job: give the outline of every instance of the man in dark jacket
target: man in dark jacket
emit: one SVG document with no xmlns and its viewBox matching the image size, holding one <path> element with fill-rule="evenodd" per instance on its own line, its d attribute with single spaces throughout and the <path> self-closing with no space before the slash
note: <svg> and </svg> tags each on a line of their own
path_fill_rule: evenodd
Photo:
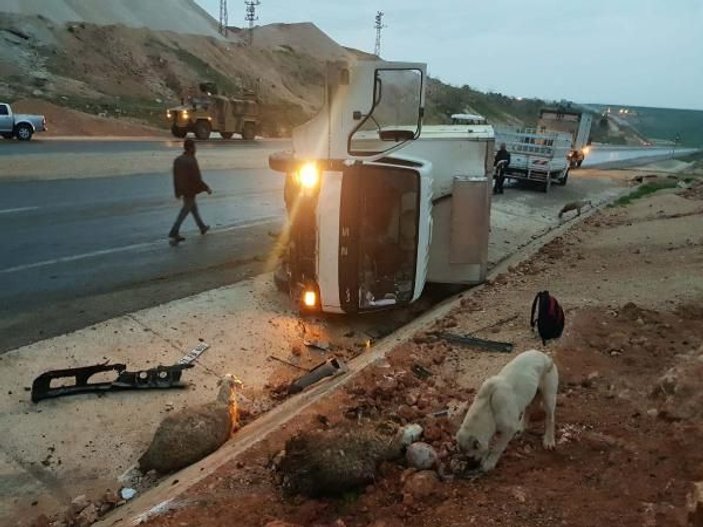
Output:
<svg viewBox="0 0 703 527">
<path fill-rule="evenodd" d="M 190 212 L 203 235 L 211 228 L 203 222 L 199 214 L 196 202 L 196 195 L 204 191 L 211 195 L 212 190 L 202 179 L 201 173 L 195 155 L 195 142 L 191 139 L 185 139 L 184 144 L 184 153 L 174 160 L 173 169 L 174 188 L 176 198 L 182 198 L 183 206 L 169 234 L 171 246 L 185 240 L 179 233 L 180 226 Z"/>
<path fill-rule="evenodd" d="M 495 155 L 494 162 L 495 171 L 494 174 L 494 188 L 493 190 L 494 194 L 503 194 L 503 187 L 505 176 L 505 169 L 509 166 L 511 157 L 509 152 L 507 151 L 505 143 L 502 143 L 498 151 Z"/>
</svg>

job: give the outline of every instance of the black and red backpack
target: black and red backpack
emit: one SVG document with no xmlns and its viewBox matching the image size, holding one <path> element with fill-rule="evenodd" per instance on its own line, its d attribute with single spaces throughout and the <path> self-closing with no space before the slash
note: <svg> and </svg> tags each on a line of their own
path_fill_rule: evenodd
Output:
<svg viewBox="0 0 703 527">
<path fill-rule="evenodd" d="M 538 293 L 533 301 L 530 320 L 532 329 L 537 324 L 539 334 L 544 344 L 548 340 L 557 338 L 561 336 L 564 328 L 565 319 L 563 310 L 555 298 L 546 290 Z M 537 318 L 534 317 L 537 311 Z"/>
</svg>

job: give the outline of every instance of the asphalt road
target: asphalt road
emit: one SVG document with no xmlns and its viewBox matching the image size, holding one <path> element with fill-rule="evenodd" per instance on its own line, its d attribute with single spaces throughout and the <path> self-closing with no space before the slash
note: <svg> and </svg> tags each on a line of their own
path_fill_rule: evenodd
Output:
<svg viewBox="0 0 703 527">
<path fill-rule="evenodd" d="M 50 180 L 0 180 L 0 219 L 3 235 L 0 271 L 0 352 L 116 316 L 234 282 L 270 267 L 274 242 L 269 233 L 278 232 L 283 222 L 282 176 L 267 169 L 204 170 L 205 178 L 216 192 L 199 198 L 201 214 L 213 229 L 205 236 L 200 235 L 190 217 L 181 230 L 187 241 L 177 248 L 169 247 L 166 235 L 178 211 L 179 203 L 173 196 L 171 178 L 167 172 L 113 177 Z M 42 153 L 49 156 L 57 152 L 122 154 L 176 150 L 181 143 L 168 140 L 138 141 L 68 141 L 46 140 L 27 143 L 0 142 L 0 152 Z M 639 153 L 621 149 L 591 153 L 584 166 L 593 166 L 600 158 L 607 163 Z M 231 140 L 200 143 L 199 150 L 204 157 L 208 150 L 232 145 Z M 281 140 L 281 149 L 289 144 Z"/>
<path fill-rule="evenodd" d="M 181 232 L 187 240 L 176 248 L 168 246 L 167 235 L 180 206 L 173 193 L 170 174 L 144 174 L 107 178 L 41 181 L 0 182 L 0 222 L 3 228 L 3 250 L 0 259 L 0 351 L 70 329 L 75 329 L 102 319 L 239 280 L 242 268 L 251 271 L 264 265 L 274 243 L 268 232 L 280 230 L 285 209 L 282 198 L 282 176 L 267 169 L 205 172 L 205 178 L 214 190 L 213 196 L 204 195 L 198 199 L 202 217 L 213 229 L 202 237 L 191 218 L 186 219 Z"/>
</svg>

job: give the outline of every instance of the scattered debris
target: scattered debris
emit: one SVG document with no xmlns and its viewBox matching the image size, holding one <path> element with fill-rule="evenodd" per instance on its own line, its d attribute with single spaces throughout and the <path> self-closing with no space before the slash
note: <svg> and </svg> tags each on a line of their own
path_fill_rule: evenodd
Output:
<svg viewBox="0 0 703 527">
<path fill-rule="evenodd" d="M 210 347 L 207 343 L 201 342 L 194 348 L 185 355 L 179 360 L 177 364 L 190 364 L 194 362 L 200 355 Z"/>
<path fill-rule="evenodd" d="M 123 500 L 127 500 L 127 501 L 133 498 L 137 493 L 135 489 L 127 487 L 120 489 L 120 495 Z"/>
<path fill-rule="evenodd" d="M 460 335 L 452 333 L 440 333 L 439 336 L 446 341 L 471 347 L 477 347 L 492 351 L 504 353 L 510 353 L 513 349 L 512 343 L 501 342 L 482 339 L 466 335 Z"/>
<path fill-rule="evenodd" d="M 304 340 L 303 342 L 305 346 L 316 349 L 321 351 L 326 352 L 330 351 L 331 347 L 330 343 L 325 341 L 313 340 Z"/>
<path fill-rule="evenodd" d="M 126 371 L 126 364 L 102 364 L 92 366 L 49 371 L 42 374 L 33 381 L 31 398 L 34 403 L 44 399 L 83 393 L 138 389 L 153 389 L 182 388 L 188 385 L 180 381 L 182 370 L 193 367 L 193 364 L 179 364 L 171 366 L 160 366 L 153 368 L 134 372 Z M 94 374 L 107 371 L 115 371 L 119 374 L 114 381 L 108 382 L 88 383 L 90 377 Z M 67 385 L 51 388 L 52 381 L 73 377 L 75 381 L 73 385 Z"/>
<path fill-rule="evenodd" d="M 269 358 L 276 361 L 284 364 L 291 367 L 307 372 L 311 371 L 310 370 L 301 366 L 297 365 L 293 363 L 280 358 L 273 355 L 269 355 Z"/>
<path fill-rule="evenodd" d="M 288 393 L 292 394 L 300 392 L 311 385 L 326 377 L 335 376 L 346 371 L 347 369 L 345 364 L 340 360 L 336 358 L 331 358 L 315 367 L 306 374 L 292 382 L 288 388 Z"/>
</svg>

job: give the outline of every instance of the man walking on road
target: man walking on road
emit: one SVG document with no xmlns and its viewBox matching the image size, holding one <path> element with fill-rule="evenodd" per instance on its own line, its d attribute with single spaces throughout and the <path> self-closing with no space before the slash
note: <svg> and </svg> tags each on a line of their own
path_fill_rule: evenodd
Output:
<svg viewBox="0 0 703 527">
<path fill-rule="evenodd" d="M 183 206 L 169 234 L 170 244 L 174 246 L 186 239 L 179 234 L 180 226 L 190 212 L 203 235 L 211 228 L 201 220 L 196 202 L 196 195 L 204 191 L 212 195 L 212 190 L 202 179 L 201 173 L 195 155 L 196 150 L 195 143 L 192 139 L 185 139 L 184 144 L 184 153 L 174 160 L 173 169 L 174 188 L 176 198 L 182 198 Z"/>
<path fill-rule="evenodd" d="M 511 158 L 510 154 L 506 148 L 506 144 L 502 143 L 498 151 L 495 155 L 494 162 L 495 171 L 494 174 L 494 185 L 493 194 L 503 194 L 503 187 L 505 176 L 505 169 L 509 166 Z"/>
</svg>

